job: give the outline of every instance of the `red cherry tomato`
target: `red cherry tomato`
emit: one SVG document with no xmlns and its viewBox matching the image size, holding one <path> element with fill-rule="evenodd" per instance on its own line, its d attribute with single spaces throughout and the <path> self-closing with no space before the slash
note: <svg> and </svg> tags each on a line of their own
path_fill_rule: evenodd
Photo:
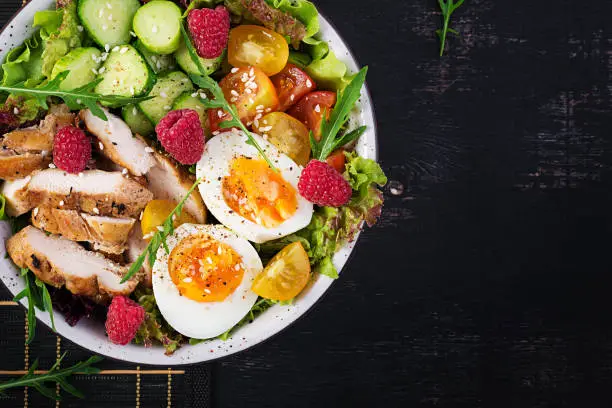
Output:
<svg viewBox="0 0 612 408">
<path fill-rule="evenodd" d="M 329 117 L 331 111 L 337 100 L 337 96 L 335 92 L 325 91 L 316 91 L 305 96 L 292 108 L 287 112 L 292 116 L 304 123 L 313 133 L 316 140 L 320 140 L 321 137 L 320 128 L 324 113 Z"/>
<path fill-rule="evenodd" d="M 316 90 L 316 84 L 308 74 L 293 64 L 288 63 L 282 71 L 271 78 L 279 97 L 279 111 L 285 112 L 299 101 L 303 97 L 309 93 Z"/>
<path fill-rule="evenodd" d="M 327 164 L 334 168 L 340 173 L 344 173 L 346 165 L 346 157 L 343 149 L 336 149 L 326 160 Z"/>
</svg>

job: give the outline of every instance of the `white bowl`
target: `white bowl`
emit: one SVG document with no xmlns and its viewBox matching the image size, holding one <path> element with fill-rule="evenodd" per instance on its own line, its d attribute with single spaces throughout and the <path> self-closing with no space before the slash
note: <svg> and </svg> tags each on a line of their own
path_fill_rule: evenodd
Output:
<svg viewBox="0 0 612 408">
<path fill-rule="evenodd" d="M 233 334 L 227 341 L 215 340 L 192 346 L 187 344 L 171 356 L 166 356 L 161 346 L 147 348 L 137 345 L 117 346 L 108 341 L 102 324 L 84 318 L 74 327 L 69 326 L 57 311 L 55 321 L 58 333 L 75 343 L 96 353 L 129 362 L 169 366 L 209 361 L 245 350 L 269 338 L 289 326 L 313 306 L 331 286 L 333 280 L 325 276 L 320 276 L 298 297 L 292 306 L 276 305 L 265 312 L 252 323 L 244 326 Z M 13 47 L 20 44 L 34 32 L 31 26 L 35 11 L 54 8 L 55 0 L 31 0 L 6 26 L 0 35 L 0 60 L 3 61 L 6 54 Z M 370 96 L 365 88 L 361 96 L 358 112 L 354 118 L 368 127 L 358 144 L 357 151 L 362 157 L 377 159 L 376 126 Z M 322 38 L 328 40 L 339 59 L 343 60 L 354 73 L 358 70 L 358 65 L 344 42 L 336 31 L 324 17 L 320 16 Z M 5 246 L 0 247 L 0 279 L 14 295 L 24 289 L 24 283 L 13 263 L 5 257 Z M 344 267 L 354 247 L 354 243 L 339 251 L 334 258 L 334 263 L 339 272 Z M 10 226 L 5 222 L 0 222 L 0 235 L 5 242 L 11 235 Z M 36 310 L 37 318 L 49 326 L 49 313 Z M 27 299 L 20 302 L 27 307 Z"/>
</svg>

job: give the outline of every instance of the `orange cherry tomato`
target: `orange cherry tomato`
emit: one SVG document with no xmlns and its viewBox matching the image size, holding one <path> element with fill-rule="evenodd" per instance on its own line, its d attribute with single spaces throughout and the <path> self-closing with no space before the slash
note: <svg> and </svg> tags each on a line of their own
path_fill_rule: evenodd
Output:
<svg viewBox="0 0 612 408">
<path fill-rule="evenodd" d="M 250 126 L 256 117 L 277 110 L 279 102 L 277 94 L 273 84 L 265 73 L 257 67 L 244 67 L 238 69 L 224 77 L 219 83 L 225 97 L 230 104 L 235 105 L 238 113 L 239 118 L 246 126 Z M 231 119 L 230 114 L 220 109 L 210 109 L 208 112 L 211 129 L 212 132 L 219 130 L 221 122 Z"/>
<path fill-rule="evenodd" d="M 272 112 L 257 121 L 257 132 L 264 136 L 269 142 L 273 144 L 282 152 L 291 158 L 297 164 L 303 166 L 307 164 L 310 157 L 311 151 L 308 128 L 298 120 L 287 114 L 282 112 Z"/>
<path fill-rule="evenodd" d="M 313 133 L 316 140 L 320 140 L 321 136 L 320 128 L 324 113 L 329 117 L 332 109 L 336 102 L 337 96 L 335 92 L 325 91 L 317 91 L 304 96 L 288 113 L 306 125 Z"/>
<path fill-rule="evenodd" d="M 299 101 L 303 97 L 308 93 L 316 90 L 316 84 L 308 74 L 293 64 L 288 63 L 282 71 L 271 78 L 279 97 L 279 111 L 285 112 Z"/>
<path fill-rule="evenodd" d="M 340 173 L 344 173 L 346 165 L 346 158 L 343 149 L 336 149 L 326 160 L 327 164 L 334 168 Z"/>
<path fill-rule="evenodd" d="M 230 31 L 228 47 L 228 59 L 230 64 L 235 67 L 256 66 L 270 76 L 277 74 L 284 68 L 288 60 L 289 54 L 289 48 L 287 42 L 284 37 L 276 32 L 260 26 L 250 25 L 240 25 Z"/>
</svg>

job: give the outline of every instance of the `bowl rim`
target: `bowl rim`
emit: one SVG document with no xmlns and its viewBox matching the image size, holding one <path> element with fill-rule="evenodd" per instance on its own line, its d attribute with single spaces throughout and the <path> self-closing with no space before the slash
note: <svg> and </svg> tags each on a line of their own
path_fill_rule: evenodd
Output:
<svg viewBox="0 0 612 408">
<path fill-rule="evenodd" d="M 79 340 L 59 331 L 55 334 L 95 354 L 103 356 L 107 359 L 131 363 L 158 366 L 187 367 L 193 365 L 220 361 L 238 353 L 244 352 L 269 341 L 293 326 L 297 321 L 302 319 L 312 311 L 330 291 L 332 285 L 336 283 L 337 279 L 331 281 L 321 294 L 308 304 L 302 312 L 279 329 L 248 345 L 225 353 L 215 353 L 212 357 L 205 353 L 204 358 L 196 357 L 187 361 L 165 356 L 160 346 L 149 349 L 158 351 L 166 360 L 162 362 L 152 362 L 142 359 L 127 357 L 123 358 L 103 351 L 93 349 Z M 368 103 L 363 105 L 361 113 L 368 108 L 371 118 L 371 138 L 369 142 L 371 154 L 370 158 L 378 162 L 379 155 L 378 125 L 372 96 L 366 80 L 360 98 L 365 98 Z M 346 59 L 339 56 L 340 60 L 347 59 L 350 61 L 349 65 L 361 66 L 353 51 L 332 21 L 317 6 L 322 29 L 326 24 L 333 34 L 337 36 L 341 46 L 345 48 Z M 0 30 L 0 38 L 10 28 L 14 20 L 19 17 L 26 8 L 33 7 L 36 12 L 44 7 L 36 7 L 35 3 L 53 0 L 30 0 L 17 10 Z M 351 244 L 343 248 L 348 251 L 343 260 L 339 272 L 346 270 L 357 249 L 360 239 L 361 231 Z M 49 314 L 36 309 L 36 318 L 51 330 Z M 10 293 L 15 294 L 1 275 L 0 280 Z M 27 299 L 23 299 L 18 303 L 27 311 Z M 88 331 L 87 327 L 82 324 L 78 331 Z M 186 343 L 183 347 L 195 348 Z M 9 237 L 13 235 L 11 230 L 7 236 Z M 16 45 L 12 45 L 7 49 L 11 49 Z M 135 347 L 145 347 L 140 344 Z"/>
</svg>

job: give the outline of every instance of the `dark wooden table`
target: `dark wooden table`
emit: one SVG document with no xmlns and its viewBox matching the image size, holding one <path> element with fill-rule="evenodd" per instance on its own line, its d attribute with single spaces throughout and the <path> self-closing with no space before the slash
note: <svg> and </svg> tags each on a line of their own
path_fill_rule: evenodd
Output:
<svg viewBox="0 0 612 408">
<path fill-rule="evenodd" d="M 438 57 L 434 31 L 440 24 L 436 0 L 316 1 L 323 13 L 332 19 L 361 62 L 370 66 L 369 84 L 378 116 L 381 160 L 392 182 L 386 191 L 387 202 L 380 225 L 362 236 L 357 252 L 339 280 L 312 312 L 280 335 L 244 353 L 211 364 L 214 407 L 496 407 L 612 407 L 612 310 L 610 258 L 611 226 L 612 100 L 612 4 L 610 0 L 515 1 L 469 0 L 455 14 L 454 25 L 462 37 L 450 40 L 448 56 Z"/>
</svg>

